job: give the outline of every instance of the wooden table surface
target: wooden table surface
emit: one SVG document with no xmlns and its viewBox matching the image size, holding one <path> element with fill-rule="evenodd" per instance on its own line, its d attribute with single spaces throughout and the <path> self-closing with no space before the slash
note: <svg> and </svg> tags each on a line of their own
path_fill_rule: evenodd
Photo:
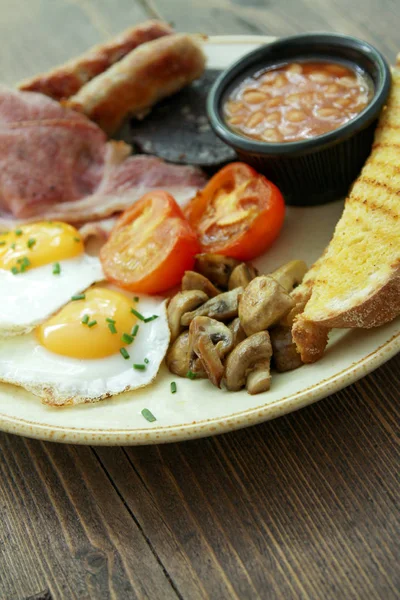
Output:
<svg viewBox="0 0 400 600">
<path fill-rule="evenodd" d="M 24 598 L 83 599 L 242 599 L 400 599 L 399 422 L 400 355 L 371 375 L 319 403 L 270 423 L 218 437 L 159 447 L 99 448 L 56 445 L 0 434 L 0 600 L 20 600 Z M 249 0 L 31 0 L 0 0 L 1 80 L 10 83 L 62 61 L 134 23 L 155 15 L 173 22 L 177 29 L 215 34 L 241 33 L 283 35 L 312 30 L 331 30 L 357 35 L 377 45 L 392 62 L 399 47 L 400 3 L 396 0 Z"/>
</svg>

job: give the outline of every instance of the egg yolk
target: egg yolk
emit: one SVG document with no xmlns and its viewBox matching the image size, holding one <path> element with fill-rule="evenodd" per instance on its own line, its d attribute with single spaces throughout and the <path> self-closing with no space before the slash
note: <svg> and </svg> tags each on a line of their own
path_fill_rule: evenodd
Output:
<svg viewBox="0 0 400 600">
<path fill-rule="evenodd" d="M 80 235 L 76 228 L 66 223 L 46 221 L 24 225 L 11 231 L 0 234 L 0 269 L 12 270 L 16 274 L 31 268 L 37 267 L 78 256 L 84 251 L 84 246 Z"/>
<path fill-rule="evenodd" d="M 134 306 L 131 300 L 121 293 L 105 288 L 97 287 L 74 297 L 82 299 L 72 300 L 55 315 L 36 329 L 36 334 L 40 344 L 53 353 L 79 359 L 94 359 L 107 357 L 120 352 L 121 348 L 125 348 L 129 356 L 129 346 L 134 340 L 132 333 L 138 319 L 131 311 Z"/>
</svg>

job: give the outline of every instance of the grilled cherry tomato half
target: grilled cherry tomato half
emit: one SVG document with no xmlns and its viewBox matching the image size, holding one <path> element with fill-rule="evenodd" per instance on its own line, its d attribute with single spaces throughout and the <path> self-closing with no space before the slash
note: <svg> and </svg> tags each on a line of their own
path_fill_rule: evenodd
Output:
<svg viewBox="0 0 400 600">
<path fill-rule="evenodd" d="M 279 234 L 283 224 L 285 211 L 285 204 L 281 193 L 275 185 L 246 164 L 238 162 L 223 167 L 190 202 L 184 210 L 186 217 L 197 234 L 203 252 L 223 254 L 244 261 L 250 260 L 263 253 L 273 242 Z"/>
<path fill-rule="evenodd" d="M 130 208 L 124 212 L 114 227 L 108 240 L 99 253 L 106 277 L 115 284 L 130 291 L 152 294 L 160 293 L 180 283 L 185 270 L 189 270 L 194 266 L 195 254 L 201 250 L 196 236 L 173 197 L 166 192 L 159 190 L 146 194 Z"/>
</svg>

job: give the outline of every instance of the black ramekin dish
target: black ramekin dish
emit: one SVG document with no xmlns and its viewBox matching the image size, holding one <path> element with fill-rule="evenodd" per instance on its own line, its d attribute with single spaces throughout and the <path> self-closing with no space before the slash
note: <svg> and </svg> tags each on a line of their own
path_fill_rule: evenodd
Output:
<svg viewBox="0 0 400 600">
<path fill-rule="evenodd" d="M 245 56 L 221 74 L 210 91 L 207 106 L 208 116 L 212 127 L 218 136 L 236 151 L 240 159 L 264 174 L 280 188 L 288 204 L 295 205 L 314 205 L 328 202 L 346 194 L 350 185 L 360 171 L 370 151 L 377 119 L 389 93 L 391 80 L 390 67 L 380 52 L 368 43 L 356 38 L 339 34 L 321 33 L 309 33 L 285 38 L 259 48 Z M 230 129 L 223 117 L 223 105 L 229 94 L 244 78 L 272 67 L 276 67 L 293 61 L 300 62 L 308 60 L 330 61 L 364 70 L 372 79 L 374 90 L 372 99 L 362 112 L 346 124 L 332 131 L 310 139 L 281 143 L 272 143 L 255 140 L 242 136 Z"/>
</svg>

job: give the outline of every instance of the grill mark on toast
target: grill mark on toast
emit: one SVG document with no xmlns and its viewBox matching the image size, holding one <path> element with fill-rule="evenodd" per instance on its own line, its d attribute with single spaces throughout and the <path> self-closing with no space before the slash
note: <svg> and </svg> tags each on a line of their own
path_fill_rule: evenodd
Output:
<svg viewBox="0 0 400 600">
<path fill-rule="evenodd" d="M 393 109 L 398 109 L 400 106 L 400 102 L 399 102 L 394 99 L 392 99 L 387 105 L 385 112 L 383 113 L 382 114 L 383 117 L 387 117 L 388 119 L 395 118 L 396 115 L 393 114 Z M 392 114 L 388 115 L 388 112 L 389 108 L 392 112 Z"/>
<path fill-rule="evenodd" d="M 376 179 L 372 177 L 364 176 L 360 177 L 359 183 L 365 183 L 373 187 L 377 187 L 382 188 L 390 194 L 394 196 L 400 196 L 400 189 L 393 187 L 381 180 Z M 390 210 L 389 208 L 389 212 L 393 212 Z M 368 199 L 365 200 L 368 202 Z"/>
<path fill-rule="evenodd" d="M 362 199 L 361 197 L 354 194 L 348 198 L 347 203 L 357 203 L 367 205 L 373 211 L 375 210 L 385 214 L 395 220 L 399 219 L 397 214 L 396 214 L 388 208 L 382 205 L 380 205 L 370 200 L 366 199 Z M 376 186 L 379 187 L 379 185 Z"/>
<path fill-rule="evenodd" d="M 386 170 L 391 169 L 394 174 L 400 174 L 400 162 L 399 165 L 395 164 L 391 164 L 380 160 L 373 160 L 375 161 L 368 162 L 368 165 L 372 164 L 375 167 L 379 167 Z"/>
<path fill-rule="evenodd" d="M 383 135 L 390 135 L 390 137 L 398 137 L 400 126 L 397 118 L 395 122 L 387 118 L 382 118 L 379 122 L 376 128 L 375 133 L 374 142 L 378 141 Z M 397 110 L 400 112 L 400 105 Z"/>
<path fill-rule="evenodd" d="M 389 129 L 396 129 L 400 130 L 400 124 L 390 124 L 389 121 L 384 122 L 383 119 L 377 127 L 376 126 L 376 131 L 380 131 L 384 129 L 386 131 Z"/>
<path fill-rule="evenodd" d="M 376 142 L 378 143 L 373 144 L 372 149 L 375 150 L 379 148 L 387 148 L 400 149 L 400 143 Z M 370 160 L 367 162 L 369 163 L 372 161 Z"/>
</svg>

